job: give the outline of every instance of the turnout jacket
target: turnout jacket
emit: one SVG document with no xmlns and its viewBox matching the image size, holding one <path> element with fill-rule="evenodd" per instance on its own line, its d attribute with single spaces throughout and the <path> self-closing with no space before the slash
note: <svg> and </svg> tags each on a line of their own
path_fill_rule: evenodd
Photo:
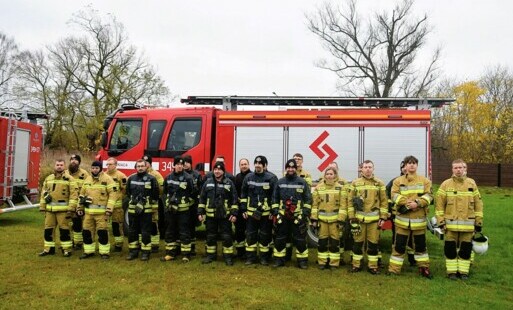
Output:
<svg viewBox="0 0 513 310">
<path fill-rule="evenodd" d="M 68 168 L 65 172 L 66 173 L 73 177 L 75 180 L 79 193 L 85 180 L 89 175 L 89 174 L 86 170 L 79 167 L 77 171 L 75 173 L 71 173 Z"/>
<path fill-rule="evenodd" d="M 127 176 L 122 172 L 116 169 L 112 171 L 112 172 L 107 170 L 105 173 L 110 176 L 113 180 L 113 181 L 117 183 L 118 193 L 118 195 L 114 208 L 121 208 L 122 206 L 123 198 L 124 200 L 126 194 L 126 190 Z"/>
<path fill-rule="evenodd" d="M 296 217 L 300 215 L 304 218 L 309 218 L 311 214 L 311 209 L 312 197 L 309 186 L 305 180 L 296 174 L 291 177 L 286 176 L 280 179 L 279 179 L 273 194 L 272 213 L 284 215 L 287 208 L 287 201 L 288 201 L 297 208 L 294 211 L 294 216 Z"/>
<path fill-rule="evenodd" d="M 80 197 L 88 197 L 93 201 L 88 205 L 79 205 L 78 210 L 85 210 L 85 214 L 103 214 L 107 211 L 112 213 L 118 198 L 118 183 L 113 180 L 110 176 L 103 172 L 100 172 L 96 177 L 92 175 L 88 176 L 84 182 L 80 193 Z"/>
<path fill-rule="evenodd" d="M 272 205 L 272 199 L 275 188 L 278 181 L 277 177 L 273 174 L 266 171 L 262 173 L 251 172 L 245 177 L 241 187 L 240 199 L 241 207 L 241 212 L 247 212 L 251 217 L 256 210 L 261 212 L 263 216 L 268 216 L 270 213 Z"/>
<path fill-rule="evenodd" d="M 217 181 L 215 177 L 208 178 L 203 185 L 200 195 L 198 210 L 198 214 L 202 215 L 206 214 L 207 217 L 226 218 L 230 215 L 236 216 L 238 213 L 238 198 L 234 183 L 230 179 L 223 175 L 221 181 Z"/>
<path fill-rule="evenodd" d="M 158 208 L 159 190 L 159 186 L 155 177 L 147 173 L 134 173 L 128 178 L 126 188 L 126 195 L 129 200 L 129 213 L 135 213 L 134 208 L 138 201 L 144 202 L 144 213 L 151 213 L 153 208 Z"/>
<path fill-rule="evenodd" d="M 451 231 L 470 232 L 474 232 L 474 226 L 482 226 L 483 222 L 483 203 L 476 183 L 472 178 L 464 177 L 457 177 L 453 175 L 450 179 L 445 180 L 441 185 L 437 193 L 435 200 L 435 214 L 439 225 L 446 225 L 446 229 Z"/>
<path fill-rule="evenodd" d="M 369 223 L 376 222 L 380 219 L 386 220 L 389 217 L 388 212 L 388 202 L 386 194 L 386 187 L 383 181 L 373 176 L 367 178 L 362 176 L 352 182 L 348 189 L 348 215 L 351 220 L 355 218 L 362 223 Z M 358 199 L 362 203 L 360 211 L 357 205 Z"/>
<path fill-rule="evenodd" d="M 39 207 L 40 211 L 57 212 L 64 212 L 68 211 L 75 212 L 77 204 L 78 188 L 74 178 L 64 171 L 61 173 L 53 173 L 46 177 L 43 183 L 41 190 L 40 206 Z M 45 197 L 48 193 L 51 197 L 51 202 L 47 203 Z"/>
<path fill-rule="evenodd" d="M 316 187 L 313 193 L 313 199 L 311 219 L 329 223 L 346 221 L 347 215 L 347 193 L 343 184 L 340 184 L 338 179 L 336 179 L 332 182 L 328 182 L 324 178 Z"/>
<path fill-rule="evenodd" d="M 194 192 L 194 186 L 192 177 L 188 173 L 184 172 L 176 173 L 178 172 L 171 172 L 166 178 L 164 182 L 164 189 L 165 199 L 166 206 L 170 206 L 177 211 L 187 211 L 191 203 L 191 198 Z"/>
<path fill-rule="evenodd" d="M 392 200 L 395 206 L 396 216 L 394 223 L 399 227 L 406 229 L 417 230 L 424 229 L 427 227 L 426 216 L 428 213 L 428 207 L 432 202 L 433 198 L 431 190 L 431 181 L 424 177 L 416 174 L 405 174 L 394 179 L 391 191 Z M 409 200 L 418 202 L 418 208 L 414 210 L 405 209 L 404 207 Z"/>
</svg>

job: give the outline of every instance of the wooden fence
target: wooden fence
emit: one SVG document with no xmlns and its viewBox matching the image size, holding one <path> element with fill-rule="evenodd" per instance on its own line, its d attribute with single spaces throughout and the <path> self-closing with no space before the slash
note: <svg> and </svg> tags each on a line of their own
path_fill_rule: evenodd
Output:
<svg viewBox="0 0 513 310">
<path fill-rule="evenodd" d="M 467 163 L 467 170 L 468 176 L 474 179 L 479 187 L 480 186 L 513 187 L 513 164 L 493 164 Z M 452 175 L 452 165 L 450 161 L 446 161 L 434 159 L 432 163 L 432 173 L 433 183 L 439 184 Z"/>
</svg>

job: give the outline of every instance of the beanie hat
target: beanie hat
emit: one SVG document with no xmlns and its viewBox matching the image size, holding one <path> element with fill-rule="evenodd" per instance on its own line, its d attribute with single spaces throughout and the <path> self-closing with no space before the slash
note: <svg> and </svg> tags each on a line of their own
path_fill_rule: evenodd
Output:
<svg viewBox="0 0 513 310">
<path fill-rule="evenodd" d="M 152 164 L 152 157 L 149 155 L 144 155 L 142 159 L 149 163 L 150 164 Z"/>
<path fill-rule="evenodd" d="M 215 163 L 213 168 L 215 169 L 216 168 L 223 170 L 224 173 L 225 169 L 225 166 L 223 162 L 219 162 L 219 161 Z"/>
<path fill-rule="evenodd" d="M 102 162 L 100 161 L 93 161 L 91 165 L 91 167 L 99 167 L 101 170 L 102 166 Z"/>
<path fill-rule="evenodd" d="M 265 166 L 268 164 L 267 158 L 265 156 L 261 155 L 260 155 L 256 157 L 254 161 L 254 164 L 259 163 L 260 163 Z"/>
<path fill-rule="evenodd" d="M 292 167 L 296 169 L 297 169 L 297 164 L 295 160 L 294 159 L 290 159 L 286 162 L 285 169 L 287 169 L 288 167 Z"/>
<path fill-rule="evenodd" d="M 185 163 L 188 163 L 192 165 L 192 157 L 189 155 L 185 155 L 182 157 Z"/>
<path fill-rule="evenodd" d="M 77 162 L 81 163 L 81 156 L 77 154 L 73 154 L 70 159 L 73 160 L 73 159 L 79 161 Z"/>
<path fill-rule="evenodd" d="M 174 161 L 173 165 L 180 164 L 182 164 L 183 166 L 184 162 L 184 159 L 180 156 L 176 156 L 174 157 Z"/>
</svg>

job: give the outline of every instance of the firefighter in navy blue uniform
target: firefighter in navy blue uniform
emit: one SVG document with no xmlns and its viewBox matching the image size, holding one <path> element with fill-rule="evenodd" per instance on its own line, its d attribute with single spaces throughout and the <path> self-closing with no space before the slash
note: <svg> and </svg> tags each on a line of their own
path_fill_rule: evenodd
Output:
<svg viewBox="0 0 513 310">
<path fill-rule="evenodd" d="M 94 235 L 98 234 L 99 252 L 102 259 L 108 259 L 110 252 L 110 246 L 108 238 L 108 224 L 109 220 L 112 215 L 119 194 L 118 183 L 114 181 L 111 177 L 102 171 L 102 162 L 98 161 L 94 161 L 91 166 L 91 175 L 85 180 L 80 192 L 79 203 L 77 210 L 81 214 L 85 214 L 83 224 L 83 238 L 84 244 L 83 248 L 84 252 L 79 259 L 85 259 L 94 256 L 96 245 L 94 242 Z"/>
<path fill-rule="evenodd" d="M 78 188 L 77 196 L 80 191 L 85 180 L 90 174 L 84 169 L 80 168 L 81 158 L 79 154 L 73 154 L 70 158 L 70 162 L 66 173 L 73 177 L 75 181 Z M 72 218 L 72 222 L 73 238 L 72 238 L 75 249 L 81 249 L 83 245 L 82 226 L 83 218 L 78 216 L 76 213 L 73 213 Z"/>
<path fill-rule="evenodd" d="M 147 173 L 155 177 L 159 186 L 159 198 L 156 204 L 153 205 L 154 210 L 152 215 L 151 236 L 151 245 L 153 253 L 157 253 L 159 249 L 160 243 L 160 238 L 159 231 L 164 234 L 165 230 L 165 221 L 161 216 L 159 220 L 159 214 L 163 214 L 164 205 L 162 200 L 160 198 L 163 194 L 163 190 L 164 180 L 163 176 L 157 171 L 152 168 L 152 157 L 146 154 L 142 159 L 146 161 L 147 165 Z"/>
<path fill-rule="evenodd" d="M 354 180 L 349 188 L 348 197 L 348 216 L 350 220 L 354 238 L 352 265 L 351 272 L 359 272 L 361 269 L 361 262 L 363 259 L 363 249 L 366 248 L 368 263 L 368 271 L 374 275 L 379 273 L 378 264 L 378 256 L 379 228 L 384 221 L 388 219 L 388 200 L 386 196 L 385 185 L 382 181 L 374 176 L 374 166 L 373 162 L 369 160 L 363 161 L 361 177 Z"/>
<path fill-rule="evenodd" d="M 465 162 L 460 159 L 453 161 L 452 166 L 453 176 L 442 183 L 437 193 L 435 200 L 436 215 L 438 227 L 444 229 L 445 239 L 445 244 L 444 249 L 446 260 L 446 268 L 449 279 L 455 280 L 459 278 L 467 281 L 471 263 L 472 239 L 474 232 L 481 232 L 483 223 L 483 203 L 476 182 L 472 179 L 467 177 L 465 173 Z"/>
<path fill-rule="evenodd" d="M 213 176 L 207 179 L 202 188 L 198 208 L 198 219 L 201 221 L 206 220 L 206 230 L 207 234 L 206 241 L 206 256 L 201 263 L 208 264 L 215 260 L 217 255 L 217 242 L 219 233 L 223 243 L 223 254 L 226 265 L 230 266 L 233 265 L 233 248 L 232 225 L 236 220 L 238 212 L 238 199 L 234 183 L 229 179 L 225 177 L 225 167 L 223 162 L 216 162 L 214 165 Z"/>
<path fill-rule="evenodd" d="M 292 233 L 293 242 L 296 248 L 296 256 L 298 267 L 304 269 L 308 269 L 308 250 L 306 242 L 306 235 L 308 227 L 308 220 L 311 214 L 311 193 L 307 182 L 296 174 L 297 165 L 294 159 L 289 159 L 286 163 L 285 167 L 287 175 L 279 180 L 273 194 L 272 212 L 276 225 L 275 232 L 274 253 L 275 262 L 274 267 L 281 267 L 285 265 L 286 245 L 288 235 Z"/>
<path fill-rule="evenodd" d="M 235 240 L 234 244 L 238 259 L 246 259 L 246 249 L 245 245 L 247 220 L 243 217 L 243 213 L 239 212 L 237 219 L 235 223 Z M 235 186 L 238 194 L 239 200 L 240 203 L 242 185 L 245 178 L 251 172 L 248 159 L 243 158 L 239 160 L 239 166 L 240 172 L 235 177 Z"/>
<path fill-rule="evenodd" d="M 54 231 L 57 225 L 59 226 L 60 238 L 61 245 L 63 252 L 63 256 L 67 257 L 71 256 L 72 240 L 71 242 L 69 223 L 72 215 L 76 210 L 78 190 L 75 180 L 69 174 L 64 171 L 65 165 L 64 160 L 55 160 L 54 173 L 49 175 L 45 180 L 41 189 L 41 196 L 39 210 L 45 214 L 44 245 L 44 249 L 38 256 L 55 255 L 55 250 Z"/>
<path fill-rule="evenodd" d="M 254 159 L 254 172 L 249 174 L 245 177 L 241 188 L 240 201 L 241 203 L 239 211 L 243 214 L 243 218 L 247 219 L 246 232 L 246 240 L 245 244 L 246 248 L 246 265 L 256 264 L 257 260 L 257 250 L 260 250 L 260 263 L 263 265 L 269 265 L 270 255 L 269 245 L 272 239 L 272 217 L 270 214 L 272 203 L 272 196 L 278 180 L 274 174 L 265 171 L 268 163 L 265 156 L 259 155 Z"/>
<path fill-rule="evenodd" d="M 190 199 L 189 214 L 190 214 L 189 221 L 190 230 L 191 248 L 191 256 L 196 256 L 196 227 L 202 225 L 198 220 L 197 213 L 198 207 L 199 195 L 202 185 L 202 178 L 201 174 L 197 171 L 192 169 L 192 156 L 188 155 L 183 156 L 184 164 L 184 171 L 192 177 L 193 181 L 193 191 Z"/>
<path fill-rule="evenodd" d="M 164 262 L 174 260 L 178 254 L 178 239 L 180 242 L 181 253 L 183 256 L 183 262 L 189 262 L 191 248 L 190 239 L 189 210 L 191 199 L 194 189 L 192 177 L 188 174 L 184 172 L 184 161 L 180 156 L 174 157 L 173 167 L 173 171 L 168 175 L 164 181 L 165 208 L 166 228 L 165 238 L 166 244 L 166 255 L 160 259 Z"/>
<path fill-rule="evenodd" d="M 129 225 L 128 239 L 129 247 L 129 254 L 126 260 L 132 260 L 137 258 L 139 253 L 139 241 L 138 234 L 141 233 L 141 244 L 140 248 L 142 251 L 141 260 L 146 261 L 150 259 L 151 245 L 151 237 L 152 215 L 154 206 L 158 204 L 159 194 L 159 186 L 155 177 L 147 173 L 147 166 L 145 160 L 137 160 L 135 167 L 137 173 L 131 175 L 127 180 L 126 195 L 129 201 L 128 207 Z"/>
<path fill-rule="evenodd" d="M 395 179 L 391 190 L 392 200 L 396 207 L 396 216 L 394 222 L 396 230 L 389 266 L 389 272 L 392 274 L 400 274 L 409 237 L 412 236 L 413 240 L 414 256 L 419 268 L 419 274 L 424 277 L 431 279 L 432 275 L 429 268 L 429 257 L 426 244 L 426 235 L 428 207 L 431 203 L 433 199 L 431 191 L 431 181 L 424 177 L 417 174 L 418 163 L 418 159 L 413 156 L 407 156 L 404 160 L 406 167 L 406 174 Z"/>
<path fill-rule="evenodd" d="M 339 248 L 342 225 L 347 217 L 347 194 L 343 184 L 339 184 L 338 171 L 335 167 L 328 167 L 325 171 L 322 180 L 316 187 L 313 193 L 313 199 L 311 220 L 313 228 L 319 226 L 318 255 L 318 263 L 321 270 L 328 268 L 336 268 L 340 265 L 341 253 Z"/>
</svg>

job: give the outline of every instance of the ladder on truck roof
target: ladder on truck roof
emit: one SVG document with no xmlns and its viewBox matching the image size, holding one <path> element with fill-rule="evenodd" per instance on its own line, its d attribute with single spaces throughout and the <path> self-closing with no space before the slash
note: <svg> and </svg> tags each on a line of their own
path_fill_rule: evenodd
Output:
<svg viewBox="0 0 513 310">
<path fill-rule="evenodd" d="M 6 117 L 7 123 L 7 128 L 5 144 L 5 148 L 1 150 L 4 155 L 5 160 L 4 164 L 3 181 L 0 185 L 3 189 L 1 200 L 7 203 L 8 208 L 0 208 L 0 214 L 31 208 L 38 207 L 40 204 L 33 204 L 24 193 L 22 196 L 25 203 L 24 205 L 16 205 L 13 203 L 14 189 L 14 179 L 16 140 L 18 125 L 18 121 L 23 120 L 35 121 L 38 118 L 45 118 L 46 114 L 23 112 L 18 112 L 10 110 L 0 111 L 0 116 Z"/>
<path fill-rule="evenodd" d="M 400 108 L 426 106 L 429 107 L 439 107 L 452 102 L 456 99 L 448 98 L 377 98 L 355 97 L 319 97 L 297 96 L 189 96 L 189 97 L 181 99 L 181 103 L 200 105 L 223 105 L 223 109 L 228 110 L 236 110 L 237 105 L 246 106 L 286 106 L 321 107 L 343 107 L 366 108 Z"/>
</svg>

